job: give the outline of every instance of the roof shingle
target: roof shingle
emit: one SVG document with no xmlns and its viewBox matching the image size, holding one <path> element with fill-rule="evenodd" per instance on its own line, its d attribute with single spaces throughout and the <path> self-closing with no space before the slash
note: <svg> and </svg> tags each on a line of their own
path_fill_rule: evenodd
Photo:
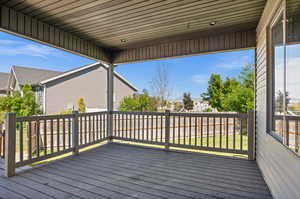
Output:
<svg viewBox="0 0 300 199">
<path fill-rule="evenodd" d="M 0 90 L 7 89 L 8 79 L 10 74 L 8 73 L 4 73 L 0 72 Z"/>
<path fill-rule="evenodd" d="M 13 66 L 12 68 L 18 81 L 20 85 L 28 84 L 32 85 L 36 85 L 40 83 L 41 81 L 54 77 L 63 73 L 63 72 L 54 71 L 41 69 L 32 68 L 17 66 Z"/>
</svg>

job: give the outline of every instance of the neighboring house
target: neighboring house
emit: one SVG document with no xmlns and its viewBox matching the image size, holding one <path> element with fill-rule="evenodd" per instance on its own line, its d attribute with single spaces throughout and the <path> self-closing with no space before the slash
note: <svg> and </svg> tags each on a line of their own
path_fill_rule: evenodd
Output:
<svg viewBox="0 0 300 199">
<path fill-rule="evenodd" d="M 7 87 L 9 75 L 11 74 L 7 73 L 4 73 L 0 72 L 0 96 L 4 96 L 7 95 L 8 89 Z"/>
<path fill-rule="evenodd" d="M 107 92 L 107 68 L 99 62 L 94 64 L 88 65 L 64 72 L 53 71 L 40 69 L 16 66 L 12 66 L 10 76 L 9 75 L 8 88 L 12 91 L 20 91 L 23 85 L 27 84 L 31 85 L 35 94 L 36 101 L 41 107 L 44 114 L 54 114 L 69 109 L 76 109 L 78 99 L 83 96 L 87 111 L 91 111 L 106 110 Z M 137 90 L 134 86 L 118 74 L 115 71 L 114 85 L 115 89 L 114 100 L 115 109 L 117 109 L 122 99 L 127 96 L 134 94 Z"/>
</svg>

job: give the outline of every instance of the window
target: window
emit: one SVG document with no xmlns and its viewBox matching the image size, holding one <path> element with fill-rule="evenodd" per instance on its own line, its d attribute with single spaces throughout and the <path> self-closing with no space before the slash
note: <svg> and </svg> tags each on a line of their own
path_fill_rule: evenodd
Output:
<svg viewBox="0 0 300 199">
<path fill-rule="evenodd" d="M 272 67 L 270 80 L 271 90 L 271 94 L 268 99 L 272 100 L 270 112 L 272 119 L 270 128 L 270 133 L 276 137 L 281 142 L 297 153 L 299 153 L 300 139 L 300 1 L 290 0 L 286 0 L 270 25 L 269 36 L 270 40 L 271 52 L 272 57 L 271 62 Z"/>
</svg>

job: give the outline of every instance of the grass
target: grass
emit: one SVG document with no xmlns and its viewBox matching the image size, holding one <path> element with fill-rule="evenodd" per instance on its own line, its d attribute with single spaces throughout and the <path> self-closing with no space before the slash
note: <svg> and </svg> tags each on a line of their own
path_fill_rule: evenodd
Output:
<svg viewBox="0 0 300 199">
<path fill-rule="evenodd" d="M 207 137 L 203 137 L 202 141 L 202 145 L 201 143 L 201 139 L 200 137 L 194 138 L 191 139 L 191 141 L 188 139 L 185 140 L 185 144 L 189 145 L 191 142 L 191 145 L 194 146 L 196 141 L 196 146 L 211 147 L 213 147 L 215 142 L 215 147 L 217 148 L 221 148 L 226 149 L 227 143 L 226 136 L 216 136 L 214 141 L 214 139 L 213 136 L 209 136 L 207 140 Z M 243 150 L 247 150 L 248 148 L 248 136 L 246 135 L 242 135 L 242 148 Z M 228 147 L 229 149 L 233 149 L 234 143 L 234 137 L 233 135 L 229 135 L 228 138 Z M 236 135 L 235 138 L 235 149 L 240 149 L 241 139 L 240 135 Z M 179 139 L 181 140 L 175 140 L 175 144 L 180 143 L 180 144 L 184 144 L 184 139 Z M 221 147 L 220 146 L 220 141 L 222 142 Z"/>
<path fill-rule="evenodd" d="M 220 152 L 203 150 L 195 149 L 191 149 L 176 147 L 170 147 L 171 150 L 184 151 L 188 152 L 203 153 L 207 154 L 223 156 L 239 158 L 244 158 L 244 159 L 248 158 L 248 156 L 243 154 L 230 153 L 226 152 Z M 160 145 L 147 144 L 127 141 L 118 140 L 114 140 L 114 142 L 127 144 L 139 146 L 156 148 L 163 149 L 164 149 L 164 146 Z M 243 150 L 247 150 L 248 146 L 248 136 L 243 134 L 242 138 Z M 233 135 L 229 135 L 228 138 L 228 148 L 232 148 L 233 150 Z M 195 138 L 191 139 L 191 143 L 195 145 L 195 141 L 197 141 L 197 145 L 197 146 L 201 146 L 201 139 L 197 137 L 197 140 Z M 239 149 L 240 143 L 240 136 L 236 136 L 235 143 L 236 141 L 236 149 Z M 222 148 L 226 149 L 226 136 L 222 136 Z M 216 136 L 215 141 L 216 145 L 214 146 L 218 147 L 220 146 L 219 144 L 220 140 L 220 136 Z M 213 138 L 211 135 L 208 140 L 209 140 L 209 146 L 212 147 L 213 145 Z M 183 144 L 184 139 L 179 139 L 181 140 L 175 140 L 175 144 L 179 143 Z M 206 138 L 203 138 L 203 142 L 202 146 L 206 146 L 207 140 Z M 190 140 L 186 139 L 186 144 L 188 144 Z"/>
</svg>

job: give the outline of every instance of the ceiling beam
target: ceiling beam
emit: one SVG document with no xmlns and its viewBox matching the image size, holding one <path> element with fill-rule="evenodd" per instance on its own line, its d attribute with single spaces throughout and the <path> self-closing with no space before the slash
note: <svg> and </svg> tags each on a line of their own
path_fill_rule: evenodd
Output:
<svg viewBox="0 0 300 199">
<path fill-rule="evenodd" d="M 111 56 L 108 50 L 102 48 L 90 41 L 82 39 L 75 35 L 64 31 L 52 25 L 43 22 L 29 16 L 25 15 L 10 8 L 4 6 L 0 6 L 0 30 L 6 32 L 10 33 L 35 41 L 57 48 L 76 54 L 89 58 L 106 62 L 111 62 Z"/>
<path fill-rule="evenodd" d="M 157 42 L 151 41 L 151 43 L 146 44 L 146 43 L 133 47 L 122 50 L 117 50 L 113 52 L 113 63 L 118 64 L 151 60 L 192 55 L 210 53 L 214 52 L 238 50 L 239 49 L 255 48 L 256 44 L 256 34 L 255 27 L 249 29 L 243 30 L 236 30 L 232 29 L 231 31 L 223 32 L 223 33 L 219 30 L 203 32 L 194 34 L 189 38 L 181 36 L 176 40 L 169 39 L 156 41 Z"/>
</svg>

